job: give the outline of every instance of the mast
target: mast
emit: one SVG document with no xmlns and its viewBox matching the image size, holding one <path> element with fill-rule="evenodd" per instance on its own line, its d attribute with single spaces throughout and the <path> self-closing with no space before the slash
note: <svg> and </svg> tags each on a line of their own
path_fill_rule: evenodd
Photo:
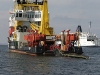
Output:
<svg viewBox="0 0 100 75">
<path fill-rule="evenodd" d="M 89 29 L 89 33 L 91 33 L 91 24 L 92 22 L 90 20 L 89 24 L 90 22 Z"/>
</svg>

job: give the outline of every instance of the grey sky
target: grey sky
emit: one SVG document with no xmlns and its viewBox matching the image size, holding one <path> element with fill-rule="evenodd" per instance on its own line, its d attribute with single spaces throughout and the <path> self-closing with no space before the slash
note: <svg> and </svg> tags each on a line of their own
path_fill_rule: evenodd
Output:
<svg viewBox="0 0 100 75">
<path fill-rule="evenodd" d="M 77 25 L 81 25 L 84 32 L 85 30 L 85 32 L 88 31 L 89 27 L 89 22 L 92 21 L 91 32 L 95 33 L 95 35 L 96 33 L 99 38 L 100 36 L 100 32 L 99 34 L 100 29 L 99 24 L 100 26 L 100 0 L 48 0 L 50 16 L 50 26 L 54 27 L 55 34 L 56 33 L 58 33 L 63 30 L 70 29 L 72 30 L 70 31 L 74 32 L 76 29 Z M 4 44 L 7 43 L 8 30 L 9 26 L 8 20 L 10 15 L 9 14 L 9 10 L 12 9 L 13 5 L 13 0 L 0 0 L 0 36 L 1 34 L 0 39 L 0 43 Z"/>
</svg>

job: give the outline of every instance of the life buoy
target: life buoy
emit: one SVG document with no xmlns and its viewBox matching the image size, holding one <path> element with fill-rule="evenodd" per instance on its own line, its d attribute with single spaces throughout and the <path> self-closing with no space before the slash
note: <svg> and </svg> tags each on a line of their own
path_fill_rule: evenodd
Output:
<svg viewBox="0 0 100 75">
<path fill-rule="evenodd" d="M 27 29 L 27 26 L 24 26 L 21 28 L 26 29 Z"/>
<path fill-rule="evenodd" d="M 22 29 L 25 33 L 27 29 L 27 26 L 23 26 Z"/>
<path fill-rule="evenodd" d="M 16 28 L 17 30 L 21 30 L 22 28 L 22 26 L 17 26 Z"/>
</svg>

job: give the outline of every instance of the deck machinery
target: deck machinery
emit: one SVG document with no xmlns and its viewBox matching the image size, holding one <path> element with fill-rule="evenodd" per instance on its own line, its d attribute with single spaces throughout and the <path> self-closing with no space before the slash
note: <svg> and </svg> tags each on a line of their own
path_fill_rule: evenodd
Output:
<svg viewBox="0 0 100 75">
<path fill-rule="evenodd" d="M 54 33 L 53 28 L 49 26 L 49 18 L 48 5 L 48 1 L 46 0 L 14 0 L 14 9 L 9 13 L 12 15 L 9 19 L 9 29 L 8 44 L 10 51 L 15 52 L 23 53 L 28 54 L 32 54 L 41 55 L 39 54 L 45 55 L 52 54 L 57 55 L 57 53 L 58 53 L 63 56 L 67 56 L 67 54 L 71 53 L 78 54 L 82 54 L 83 52 L 81 47 L 80 46 L 76 47 L 74 47 L 74 41 L 78 41 L 78 32 L 73 33 L 69 33 L 70 30 L 64 31 L 66 30 L 61 31 L 61 33 L 56 35 Z"/>
</svg>

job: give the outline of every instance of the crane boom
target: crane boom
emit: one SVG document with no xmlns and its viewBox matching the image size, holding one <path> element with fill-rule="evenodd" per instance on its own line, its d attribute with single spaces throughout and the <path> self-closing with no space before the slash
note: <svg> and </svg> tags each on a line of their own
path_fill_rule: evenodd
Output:
<svg viewBox="0 0 100 75">
<path fill-rule="evenodd" d="M 33 23 L 30 22 L 30 26 L 32 30 L 38 30 L 39 32 L 39 26 L 37 24 Z"/>
</svg>

